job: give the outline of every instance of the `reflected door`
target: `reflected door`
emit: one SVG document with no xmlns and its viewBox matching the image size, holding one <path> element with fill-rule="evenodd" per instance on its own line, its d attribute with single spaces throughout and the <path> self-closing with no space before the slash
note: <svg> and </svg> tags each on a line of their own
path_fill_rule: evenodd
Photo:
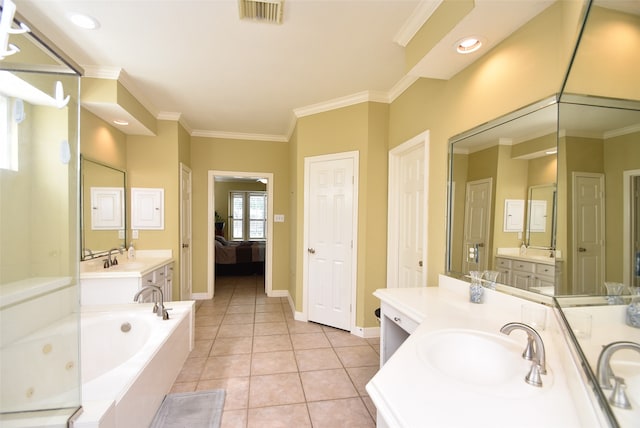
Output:
<svg viewBox="0 0 640 428">
<path fill-rule="evenodd" d="M 604 284 L 604 175 L 597 173 L 589 173 L 573 172 L 573 285 L 573 294 L 596 294 L 602 291 Z"/>
<path fill-rule="evenodd" d="M 180 164 L 180 178 L 181 184 L 180 197 L 181 201 L 180 212 L 181 246 L 180 253 L 180 300 L 190 300 L 192 292 L 192 248 L 191 244 L 192 236 L 192 170 L 183 164 Z"/>
<path fill-rule="evenodd" d="M 463 272 L 466 273 L 473 270 L 484 270 L 488 269 L 488 258 L 489 254 L 488 247 L 489 243 L 491 208 L 492 179 L 488 178 L 467 183 L 466 188 L 465 205 L 464 238 L 462 261 Z"/>
</svg>

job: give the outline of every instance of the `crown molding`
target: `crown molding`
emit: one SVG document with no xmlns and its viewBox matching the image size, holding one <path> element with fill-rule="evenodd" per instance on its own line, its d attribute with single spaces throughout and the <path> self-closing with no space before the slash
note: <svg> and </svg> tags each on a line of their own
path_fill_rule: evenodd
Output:
<svg viewBox="0 0 640 428">
<path fill-rule="evenodd" d="M 388 97 L 388 102 L 390 103 L 394 101 L 401 95 L 421 77 L 418 76 L 405 75 L 389 90 Z"/>
<path fill-rule="evenodd" d="M 400 29 L 393 39 L 394 42 L 403 47 L 406 47 L 418 31 L 426 22 L 441 4 L 443 0 L 436 1 L 430 0 L 422 0 L 411 15 Z"/>
<path fill-rule="evenodd" d="M 363 91 L 355 94 L 337 98 L 323 102 L 300 108 L 294 109 L 294 115 L 298 118 L 325 112 L 366 102 L 374 102 L 389 103 L 389 97 L 387 93 L 376 91 Z"/>
<path fill-rule="evenodd" d="M 288 142 L 288 138 L 284 135 L 262 134 L 240 133 L 220 131 L 193 130 L 190 135 L 194 137 L 214 138 L 221 139 L 228 139 L 245 140 L 269 142 Z"/>
</svg>

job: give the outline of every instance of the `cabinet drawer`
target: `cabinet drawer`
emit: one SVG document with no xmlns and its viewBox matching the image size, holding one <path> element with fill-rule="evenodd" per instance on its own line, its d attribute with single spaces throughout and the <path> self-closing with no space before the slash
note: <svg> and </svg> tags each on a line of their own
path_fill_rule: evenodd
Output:
<svg viewBox="0 0 640 428">
<path fill-rule="evenodd" d="M 533 273 L 535 272 L 535 263 L 527 262 L 516 260 L 515 259 L 512 263 L 512 269 L 524 272 L 528 272 Z"/>
<path fill-rule="evenodd" d="M 504 271 L 502 270 L 507 269 L 511 269 L 512 263 L 512 261 L 508 259 L 502 258 L 496 258 L 496 270 Z"/>
<path fill-rule="evenodd" d="M 396 309 L 387 305 L 382 305 L 382 315 L 386 317 L 411 335 L 415 331 L 419 324 L 419 323 L 409 317 Z"/>
<path fill-rule="evenodd" d="M 536 271 L 535 271 L 537 276 L 544 276 L 553 278 L 555 274 L 555 266 L 551 265 L 541 264 L 537 264 L 536 267 Z"/>
<path fill-rule="evenodd" d="M 141 286 L 143 287 L 149 285 L 157 285 L 156 271 L 153 271 L 149 273 L 141 277 Z"/>
</svg>

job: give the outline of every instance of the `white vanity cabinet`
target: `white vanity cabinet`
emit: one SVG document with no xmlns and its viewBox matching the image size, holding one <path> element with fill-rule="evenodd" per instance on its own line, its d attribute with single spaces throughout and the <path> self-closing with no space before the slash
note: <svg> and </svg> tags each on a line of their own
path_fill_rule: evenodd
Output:
<svg viewBox="0 0 640 428">
<path fill-rule="evenodd" d="M 420 322 L 413 318 L 399 308 L 391 305 L 383 301 L 381 304 L 381 324 L 380 347 L 380 366 L 382 367 L 386 362 L 404 342 L 416 329 Z"/>
<path fill-rule="evenodd" d="M 94 262 L 95 268 L 91 265 L 81 270 L 80 278 L 81 288 L 81 305 L 96 305 L 133 303 L 134 295 L 143 287 L 147 285 L 154 285 L 162 288 L 164 301 L 172 301 L 173 267 L 174 263 L 172 258 L 160 258 L 142 259 L 138 258 L 134 261 L 125 262 L 107 269 L 98 266 Z M 145 302 L 152 302 L 152 292 L 142 295 L 140 301 Z"/>
<path fill-rule="evenodd" d="M 502 256 L 496 258 L 495 268 L 500 272 L 498 282 L 516 287 L 521 289 L 528 290 L 533 287 L 554 287 L 559 271 L 559 263 L 549 263 L 536 260 L 523 260 L 523 258 L 514 258 Z"/>
</svg>

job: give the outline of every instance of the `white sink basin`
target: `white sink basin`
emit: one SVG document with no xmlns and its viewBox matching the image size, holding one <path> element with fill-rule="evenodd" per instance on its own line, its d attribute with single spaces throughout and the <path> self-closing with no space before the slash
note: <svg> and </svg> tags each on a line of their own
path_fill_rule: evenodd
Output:
<svg viewBox="0 0 640 428">
<path fill-rule="evenodd" d="M 528 385 L 524 380 L 531 366 L 531 362 L 522 358 L 522 353 L 526 345 L 526 340 L 520 342 L 500 333 L 493 334 L 480 331 L 461 329 L 447 329 L 428 334 L 418 339 L 417 350 L 420 359 L 437 375 L 464 388 L 476 388 L 483 393 L 507 398 L 524 397 L 539 393 L 553 384 L 550 369 L 546 375 L 542 376 L 543 388 Z"/>
<path fill-rule="evenodd" d="M 139 262 L 123 262 L 123 263 L 116 265 L 110 267 L 109 269 L 113 270 L 128 271 L 136 271 L 140 270 L 145 267 L 145 263 Z"/>
</svg>

